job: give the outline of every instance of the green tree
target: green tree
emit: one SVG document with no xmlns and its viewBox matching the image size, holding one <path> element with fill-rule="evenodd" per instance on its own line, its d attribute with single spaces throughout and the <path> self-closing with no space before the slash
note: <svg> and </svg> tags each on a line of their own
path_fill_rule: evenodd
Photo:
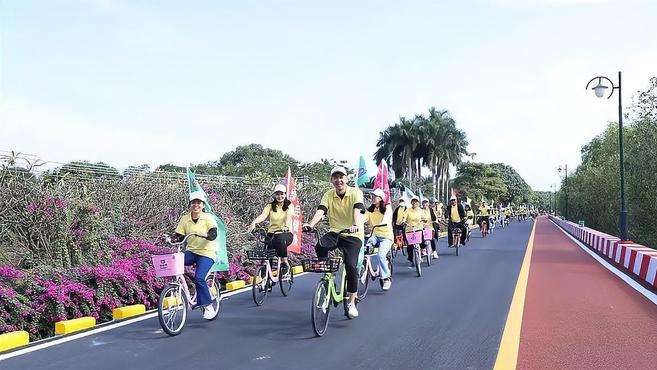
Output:
<svg viewBox="0 0 657 370">
<path fill-rule="evenodd" d="M 121 176 L 117 169 L 102 162 L 93 163 L 86 161 L 74 161 L 66 164 L 57 170 L 55 172 L 56 176 L 62 178 L 93 179 L 120 179 Z"/>
<path fill-rule="evenodd" d="M 457 176 L 454 180 L 453 187 L 457 189 L 474 200 L 479 201 L 483 198 L 488 201 L 493 201 L 497 202 L 506 197 L 507 193 L 507 187 L 497 171 L 488 164 L 467 162 L 460 164 L 457 168 Z"/>
<path fill-rule="evenodd" d="M 235 149 L 225 154 L 217 161 L 213 161 L 193 166 L 193 169 L 200 174 L 210 174 L 232 176 L 242 176 L 253 175 L 260 172 L 274 178 L 284 176 L 289 166 L 295 174 L 298 169 L 298 163 L 295 159 L 279 150 L 265 148 L 259 144 L 250 144 L 243 146 L 239 146 Z"/>
<path fill-rule="evenodd" d="M 501 163 L 496 163 L 490 165 L 499 175 L 501 177 L 507 188 L 507 192 L 506 196 L 502 197 L 501 201 L 506 204 L 511 203 L 516 204 L 531 203 L 532 199 L 532 189 L 518 173 L 511 166 Z"/>
</svg>

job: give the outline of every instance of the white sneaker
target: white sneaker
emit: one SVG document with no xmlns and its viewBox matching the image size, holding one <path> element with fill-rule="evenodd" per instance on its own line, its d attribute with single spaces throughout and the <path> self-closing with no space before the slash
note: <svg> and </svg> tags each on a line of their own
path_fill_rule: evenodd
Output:
<svg viewBox="0 0 657 370">
<path fill-rule="evenodd" d="M 211 320 L 214 319 L 217 314 L 217 313 L 213 306 L 211 305 L 209 305 L 204 307 L 203 318 L 207 320 Z"/>
<path fill-rule="evenodd" d="M 432 258 L 436 259 L 440 258 L 439 257 L 437 253 L 437 251 L 433 251 L 432 256 Z"/>
<path fill-rule="evenodd" d="M 383 282 L 383 288 L 382 286 L 383 291 L 388 291 L 390 289 L 391 285 L 391 280 L 389 279 L 385 279 Z"/>
<path fill-rule="evenodd" d="M 359 316 L 359 313 L 355 304 L 353 303 L 348 303 L 347 306 L 347 313 L 350 319 L 351 318 L 355 318 Z"/>
</svg>

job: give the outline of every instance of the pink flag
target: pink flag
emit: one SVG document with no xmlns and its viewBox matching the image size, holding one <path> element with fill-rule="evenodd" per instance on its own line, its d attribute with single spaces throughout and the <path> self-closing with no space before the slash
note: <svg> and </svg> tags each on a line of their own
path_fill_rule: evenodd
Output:
<svg viewBox="0 0 657 370">
<path fill-rule="evenodd" d="M 293 240 L 288 249 L 290 252 L 299 253 L 301 252 L 301 247 L 302 225 L 303 217 L 301 211 L 300 202 L 297 195 L 296 184 L 296 180 L 292 177 L 290 168 L 288 166 L 287 177 L 286 175 L 287 198 L 294 206 L 294 214 L 292 217 L 292 230 L 290 230 L 293 236 Z"/>
<path fill-rule="evenodd" d="M 388 180 L 389 177 L 387 164 L 383 159 L 378 166 L 378 171 L 373 187 L 375 189 L 381 189 L 385 192 L 385 197 L 384 201 L 386 205 L 391 203 L 391 195 Z"/>
</svg>

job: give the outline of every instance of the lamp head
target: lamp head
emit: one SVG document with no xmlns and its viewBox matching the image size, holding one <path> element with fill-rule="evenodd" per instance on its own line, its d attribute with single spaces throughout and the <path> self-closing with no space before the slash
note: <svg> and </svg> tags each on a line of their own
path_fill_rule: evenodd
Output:
<svg viewBox="0 0 657 370">
<path fill-rule="evenodd" d="M 592 91 L 593 89 L 596 96 L 596 97 L 601 98 L 605 95 L 605 92 L 608 87 L 602 84 L 600 79 L 595 87 L 592 88 Z"/>
</svg>

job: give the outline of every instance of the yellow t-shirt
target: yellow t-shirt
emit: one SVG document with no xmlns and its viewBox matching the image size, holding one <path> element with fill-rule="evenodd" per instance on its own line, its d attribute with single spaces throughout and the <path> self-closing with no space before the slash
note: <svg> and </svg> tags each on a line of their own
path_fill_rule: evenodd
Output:
<svg viewBox="0 0 657 370">
<path fill-rule="evenodd" d="M 468 210 L 466 213 L 467 218 L 470 219 L 474 219 L 474 212 L 472 210 Z"/>
<path fill-rule="evenodd" d="M 379 227 L 373 230 L 373 235 L 384 238 L 392 240 L 394 239 L 394 236 L 392 228 L 392 218 L 380 212 L 381 211 L 377 208 L 372 212 L 367 212 L 367 222 L 372 226 L 380 225 L 385 223 L 387 225 Z M 386 213 L 391 212 L 392 211 L 389 205 L 386 209 Z"/>
<path fill-rule="evenodd" d="M 206 235 L 211 228 L 216 228 L 217 226 L 214 217 L 210 214 L 202 212 L 199 216 L 199 218 L 196 223 L 192 220 L 191 213 L 188 213 L 182 216 L 176 228 L 175 232 L 182 235 L 187 235 L 195 233 L 201 235 Z M 203 238 L 193 236 L 188 239 L 187 250 L 196 254 L 210 258 L 216 261 L 216 238 L 213 242 Z"/>
<path fill-rule="evenodd" d="M 490 216 L 489 209 L 487 206 L 480 206 L 479 209 L 479 216 Z"/>
<path fill-rule="evenodd" d="M 424 213 L 422 220 L 425 221 L 424 226 L 425 229 L 432 229 L 431 211 L 430 211 L 429 207 L 423 209 Z"/>
<path fill-rule="evenodd" d="M 412 208 L 406 209 L 404 213 L 398 219 L 397 223 L 399 224 L 406 223 L 406 232 L 416 231 L 423 229 L 423 225 L 421 221 L 425 218 L 425 211 L 419 207 L 417 208 Z"/>
<path fill-rule="evenodd" d="M 454 205 L 456 206 L 452 206 L 450 210 L 450 220 L 453 222 L 457 223 L 461 222 L 461 218 L 459 213 L 458 210 L 458 206 Z"/>
<path fill-rule="evenodd" d="M 263 212 L 268 214 L 269 221 L 269 225 L 267 231 L 269 233 L 273 233 L 282 230 L 286 225 L 287 218 L 289 214 L 294 214 L 294 205 L 290 204 L 288 207 L 287 211 L 283 211 L 283 204 L 277 204 L 276 211 L 272 211 L 271 203 L 268 203 L 264 208 Z"/>
<path fill-rule="evenodd" d="M 354 212 L 354 206 L 357 204 L 364 204 L 364 198 L 361 189 L 348 186 L 343 197 L 338 196 L 335 189 L 328 190 L 323 196 L 319 206 L 327 207 L 330 231 L 337 232 L 355 225 Z M 355 233 L 348 233 L 342 235 L 346 236 L 353 236 L 363 240 L 364 234 L 363 225 L 358 225 L 359 231 Z"/>
</svg>

